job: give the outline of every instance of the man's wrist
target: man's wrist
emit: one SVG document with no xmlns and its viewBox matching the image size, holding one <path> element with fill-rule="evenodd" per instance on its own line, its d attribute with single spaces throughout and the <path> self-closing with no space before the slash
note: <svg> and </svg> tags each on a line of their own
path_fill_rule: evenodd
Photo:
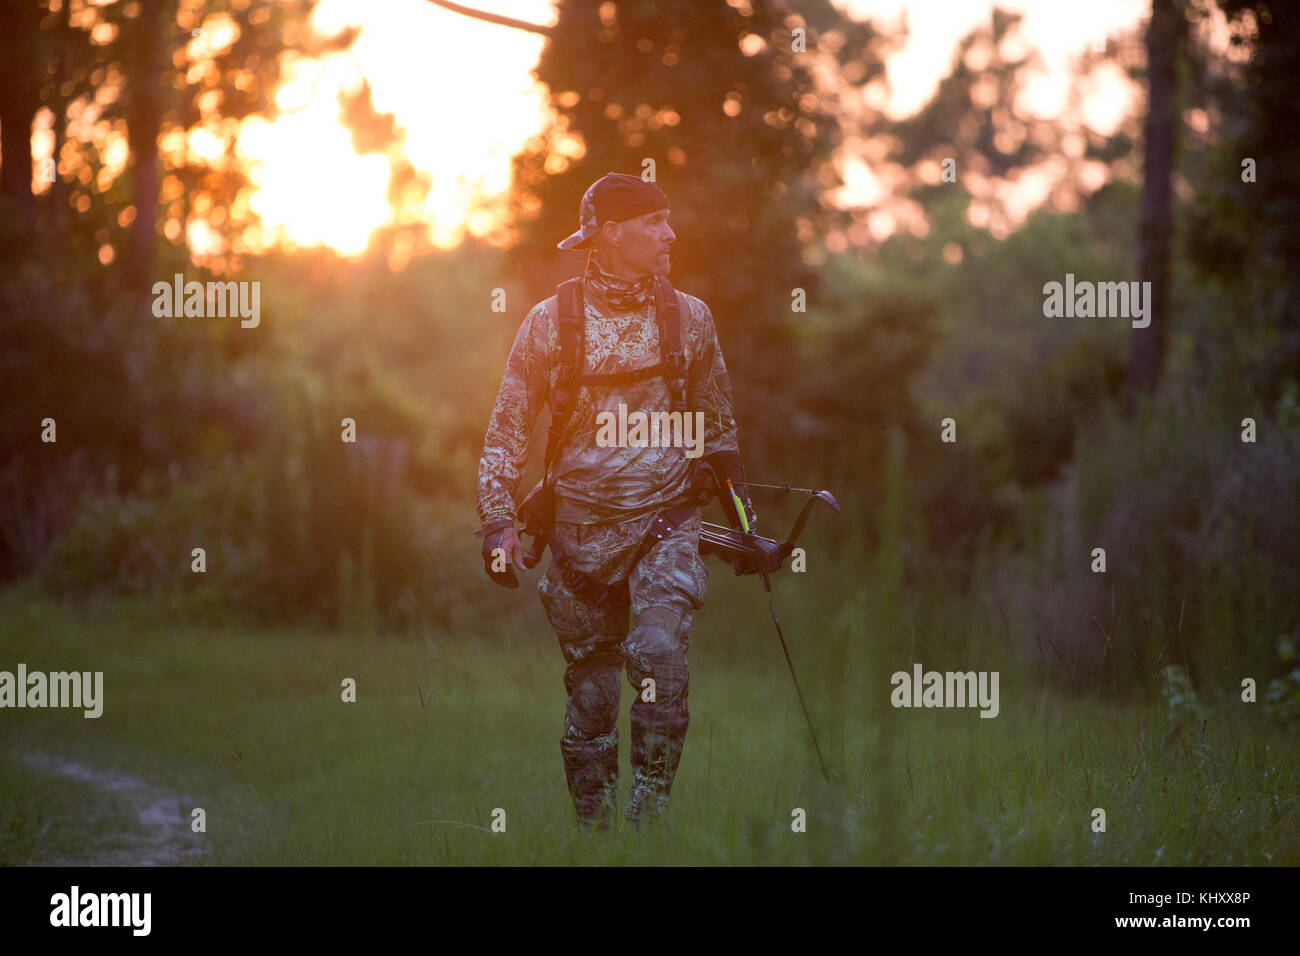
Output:
<svg viewBox="0 0 1300 956">
<path fill-rule="evenodd" d="M 511 518 L 501 518 L 485 523 L 479 530 L 475 532 L 475 536 L 482 537 L 493 534 L 503 529 L 508 527 L 513 529 L 515 521 Z"/>
</svg>

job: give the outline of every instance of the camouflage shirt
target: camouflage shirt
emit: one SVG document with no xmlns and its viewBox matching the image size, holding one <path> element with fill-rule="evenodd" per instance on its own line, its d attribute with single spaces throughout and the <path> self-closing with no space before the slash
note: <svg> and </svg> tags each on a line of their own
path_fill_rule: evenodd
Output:
<svg viewBox="0 0 1300 956">
<path fill-rule="evenodd" d="M 680 292 L 683 349 L 687 363 L 686 416 L 691 418 L 690 449 L 672 445 L 669 431 L 647 441 L 608 446 L 610 416 L 617 420 L 622 403 L 626 421 L 636 412 L 666 412 L 672 407 L 669 389 L 662 375 L 618 385 L 578 386 L 573 412 L 561 435 L 551 472 L 556 492 L 556 521 L 578 524 L 632 520 L 679 500 L 689 492 L 693 460 L 721 451 L 739 452 L 729 379 L 710 310 L 699 298 Z M 551 296 L 530 310 L 515 339 L 492 412 L 478 473 L 477 510 L 484 526 L 515 518 L 514 496 L 527 461 L 529 440 L 541 409 L 556 387 L 560 357 L 557 296 Z M 606 374 L 633 371 L 659 362 L 659 333 L 652 300 L 630 310 L 612 307 L 589 278 L 584 279 L 586 374 Z M 703 440 L 693 432 L 702 412 Z"/>
</svg>

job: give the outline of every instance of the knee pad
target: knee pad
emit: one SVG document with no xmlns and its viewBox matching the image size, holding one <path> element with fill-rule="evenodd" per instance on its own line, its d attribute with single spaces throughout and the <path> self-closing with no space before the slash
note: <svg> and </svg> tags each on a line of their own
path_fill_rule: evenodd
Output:
<svg viewBox="0 0 1300 956">
<path fill-rule="evenodd" d="M 619 673 L 615 670 L 603 668 L 585 675 L 579 680 L 570 696 L 566 711 L 566 724 L 575 729 L 580 736 L 589 739 L 609 733 L 616 723 L 620 696 Z"/>
<path fill-rule="evenodd" d="M 660 657 L 671 654 L 677 647 L 678 616 L 668 608 L 656 606 L 647 609 L 638 616 L 627 640 L 628 649 L 641 657 Z"/>
<path fill-rule="evenodd" d="M 639 689 L 644 677 L 652 677 L 659 683 L 674 686 L 684 681 L 685 667 L 685 650 L 678 638 L 679 618 L 673 611 L 662 607 L 651 607 L 637 617 L 636 623 L 624 644 L 624 651 L 628 664 L 628 677 L 633 687 Z"/>
</svg>

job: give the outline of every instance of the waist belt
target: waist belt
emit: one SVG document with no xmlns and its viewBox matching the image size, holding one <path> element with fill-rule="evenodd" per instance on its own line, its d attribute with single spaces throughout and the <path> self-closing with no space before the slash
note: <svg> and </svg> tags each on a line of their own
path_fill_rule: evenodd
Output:
<svg viewBox="0 0 1300 956">
<path fill-rule="evenodd" d="M 609 583 L 603 583 L 573 567 L 564 555 L 556 554 L 555 561 L 565 587 L 586 604 L 593 607 L 606 607 L 614 609 L 630 605 L 630 592 L 628 575 Z M 698 511 L 698 505 L 686 502 L 671 507 L 661 512 L 654 518 L 629 567 L 629 574 L 653 547 L 673 532 Z"/>
</svg>

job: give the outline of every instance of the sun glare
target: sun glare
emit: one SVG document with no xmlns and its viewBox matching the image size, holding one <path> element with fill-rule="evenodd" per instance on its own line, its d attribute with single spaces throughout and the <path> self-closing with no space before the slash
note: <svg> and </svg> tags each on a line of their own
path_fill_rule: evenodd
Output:
<svg viewBox="0 0 1300 956">
<path fill-rule="evenodd" d="M 506 224 L 503 199 L 510 185 L 511 157 L 547 124 L 547 95 L 531 74 L 545 39 L 539 35 L 471 19 L 422 0 L 321 0 L 312 16 L 313 27 L 327 36 L 351 25 L 361 29 L 351 49 L 320 60 L 291 63 L 275 101 L 281 113 L 272 119 L 252 117 L 241 126 L 236 149 L 255 187 L 242 201 L 262 218 L 259 228 L 247 230 L 239 245 L 256 251 L 280 243 L 290 246 L 328 245 L 348 256 L 364 252 L 374 231 L 388 223 L 424 223 L 431 243 L 450 248 L 470 235 L 500 242 Z M 1061 115 L 1070 86 L 1067 64 L 1088 43 L 1137 25 L 1146 0 L 1097 0 L 1083 24 L 1052 0 L 1006 0 L 1027 16 L 1021 32 L 1008 38 L 1007 55 L 1022 55 L 1032 47 L 1042 58 L 1022 106 L 1040 116 Z M 962 4 L 963 17 L 929 15 L 952 6 L 947 0 L 910 0 L 909 41 L 888 59 L 889 85 L 876 83 L 874 107 L 898 117 L 920 107 L 950 63 L 955 43 L 965 30 L 987 23 L 992 3 Z M 368 81 L 375 111 L 394 115 L 399 142 L 392 152 L 405 158 L 428 183 L 427 195 L 407 195 L 396 213 L 390 205 L 390 155 L 355 153 L 350 133 L 340 123 L 339 93 L 356 91 Z M 1099 72 L 1086 86 L 1084 120 L 1109 132 L 1133 105 L 1132 84 L 1114 67 Z M 861 157 L 840 155 L 847 185 L 835 195 L 839 205 L 865 208 L 883 202 L 889 171 L 868 166 Z M 555 23 L 554 0 L 516 0 L 477 5 L 541 24 Z M 854 15 L 902 19 L 902 0 L 835 0 Z M 221 150 L 219 139 L 200 130 L 190 134 L 189 149 L 203 157 Z M 1022 186 L 1032 201 L 1046 188 L 1030 176 Z M 208 238 L 203 229 L 187 232 L 197 254 Z M 228 45 L 235 35 L 228 29 L 205 42 Z"/>
<path fill-rule="evenodd" d="M 317 62 L 298 63 L 291 79 L 277 95 L 277 106 L 287 111 L 271 122 L 256 116 L 245 123 L 236 150 L 248 166 L 250 179 L 255 187 L 248 206 L 261 217 L 262 232 L 249 243 L 255 247 L 279 241 L 298 246 L 325 244 L 348 256 L 364 252 L 372 232 L 393 218 L 387 198 L 390 173 L 387 157 L 376 154 L 358 155 L 353 148 L 350 133 L 338 122 L 338 93 L 355 87 L 359 79 L 341 55 Z"/>
<path fill-rule="evenodd" d="M 359 36 L 347 52 L 292 64 L 275 100 L 281 113 L 270 121 L 256 116 L 243 124 L 236 147 L 255 187 L 247 205 L 262 218 L 261 228 L 244 236 L 244 244 L 255 251 L 280 242 L 290 246 L 329 245 L 347 256 L 364 252 L 375 229 L 394 221 L 427 223 L 431 243 L 449 248 L 469 235 L 495 237 L 505 219 L 500 199 L 509 187 L 511 156 L 545 124 L 546 97 L 529 73 L 544 43 L 542 36 L 473 20 L 436 7 L 425 0 L 388 0 L 381 4 L 352 0 L 322 0 L 313 13 L 312 26 L 327 35 L 351 25 L 361 27 Z M 427 197 L 410 200 L 395 214 L 388 200 L 391 174 L 388 155 L 358 155 L 339 119 L 339 93 L 354 93 L 369 81 L 375 111 L 394 114 L 403 157 L 430 182 Z M 512 3 L 511 15 L 545 24 L 555 20 L 551 0 Z"/>
</svg>

